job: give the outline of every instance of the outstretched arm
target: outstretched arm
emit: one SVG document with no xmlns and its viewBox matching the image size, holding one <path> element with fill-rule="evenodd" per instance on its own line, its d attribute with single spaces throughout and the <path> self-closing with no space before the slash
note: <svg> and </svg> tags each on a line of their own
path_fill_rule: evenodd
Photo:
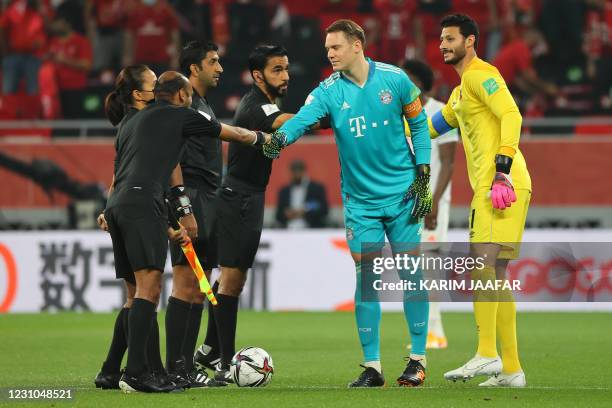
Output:
<svg viewBox="0 0 612 408">
<path fill-rule="evenodd" d="M 305 103 L 295 116 L 294 116 L 280 127 L 279 132 L 286 134 L 286 145 L 291 144 L 298 140 L 301 136 L 321 119 L 328 115 L 329 111 L 325 102 L 325 94 L 321 87 L 318 87 L 308 96 Z"/>
<path fill-rule="evenodd" d="M 219 138 L 225 141 L 236 142 L 244 144 L 258 145 L 262 145 L 270 141 L 270 135 L 259 131 L 253 131 L 242 128 L 224 124 L 209 116 L 198 112 L 190 108 L 185 109 L 185 117 L 183 125 L 183 137 L 204 137 Z"/>
<path fill-rule="evenodd" d="M 221 131 L 219 136 L 222 140 L 232 142 L 238 142 L 244 144 L 261 145 L 267 143 L 270 139 L 270 135 L 262 132 L 248 130 L 243 128 L 233 126 L 224 124 L 221 124 Z"/>
</svg>

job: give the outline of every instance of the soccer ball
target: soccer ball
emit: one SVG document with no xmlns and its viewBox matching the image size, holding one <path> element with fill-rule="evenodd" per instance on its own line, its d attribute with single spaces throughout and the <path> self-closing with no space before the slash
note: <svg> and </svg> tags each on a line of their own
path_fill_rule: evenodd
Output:
<svg viewBox="0 0 612 408">
<path fill-rule="evenodd" d="M 230 367 L 230 372 L 235 384 L 240 387 L 259 387 L 267 385 L 271 380 L 274 371 L 272 357 L 264 350 L 257 347 L 246 347 L 237 352 L 232 359 Z"/>
</svg>

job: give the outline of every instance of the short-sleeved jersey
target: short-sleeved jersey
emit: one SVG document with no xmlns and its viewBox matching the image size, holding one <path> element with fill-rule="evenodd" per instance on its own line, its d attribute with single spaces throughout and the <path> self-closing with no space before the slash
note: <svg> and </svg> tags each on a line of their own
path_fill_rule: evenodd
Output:
<svg viewBox="0 0 612 408">
<path fill-rule="evenodd" d="M 194 137 L 205 137 L 218 138 L 221 131 L 221 124 L 213 119 L 205 116 L 190 108 L 173 105 L 165 101 L 157 101 L 133 116 L 130 120 L 120 127 L 116 142 L 116 156 L 115 189 L 121 188 L 124 184 L 145 186 L 162 195 L 168 184 L 171 172 L 177 165 L 187 138 Z M 111 199 L 116 196 L 112 194 Z"/>
<path fill-rule="evenodd" d="M 313 124 L 329 114 L 337 143 L 340 162 L 343 202 L 345 206 L 357 208 L 379 208 L 400 202 L 414 179 L 416 164 L 428 164 L 430 159 L 430 140 L 427 131 L 417 133 L 413 139 L 415 154 L 411 152 L 404 134 L 403 117 L 403 107 L 412 103 L 418 98 L 420 91 L 399 67 L 369 60 L 368 78 L 363 86 L 359 86 L 337 71 L 317 87 L 308 97 L 305 104 L 295 116 L 279 129 L 287 134 L 289 144 L 293 143 Z M 427 119 L 421 111 L 419 119 Z"/>
<path fill-rule="evenodd" d="M 495 174 L 495 157 L 497 153 L 512 152 L 505 154 L 511 156 L 514 152 L 511 176 L 515 189 L 531 189 L 531 181 L 524 157 L 519 149 L 521 118 L 518 108 L 497 68 L 476 57 L 467 67 L 461 79 L 461 84 L 454 89 L 447 103 L 442 110 L 442 115 L 447 124 L 454 128 L 460 127 L 471 187 L 475 191 L 481 189 L 489 189 Z"/>
<path fill-rule="evenodd" d="M 272 167 L 272 160 L 267 158 L 263 155 L 259 146 L 246 145 L 230 141 L 228 153 L 228 167 L 227 174 L 224 184 L 238 191 L 248 191 L 264 192 L 268 183 Z M 276 118 L 283 113 L 277 105 L 271 102 L 268 98 L 257 86 L 253 86 L 251 90 L 243 97 L 239 104 L 234 117 L 234 125 L 251 130 L 257 130 L 270 133 L 273 131 L 272 126 Z"/>
<path fill-rule="evenodd" d="M 194 137 L 187 140 L 180 163 L 185 186 L 199 188 L 203 188 L 209 191 L 214 191 L 220 186 L 222 170 L 222 156 L 221 147 L 222 141 L 218 138 L 196 138 Z M 194 88 L 191 107 L 199 113 L 208 119 L 216 121 L 216 117 L 206 98 L 199 95 Z"/>
</svg>

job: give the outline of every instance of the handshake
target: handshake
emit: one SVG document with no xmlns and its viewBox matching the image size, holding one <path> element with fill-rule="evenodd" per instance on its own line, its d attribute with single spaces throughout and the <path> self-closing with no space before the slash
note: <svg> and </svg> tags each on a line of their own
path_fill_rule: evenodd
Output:
<svg viewBox="0 0 612 408">
<path fill-rule="evenodd" d="M 264 156 L 270 159 L 277 159 L 280 155 L 281 150 L 287 145 L 287 138 L 285 133 L 277 130 L 271 136 L 270 141 L 262 146 L 262 151 Z"/>
</svg>

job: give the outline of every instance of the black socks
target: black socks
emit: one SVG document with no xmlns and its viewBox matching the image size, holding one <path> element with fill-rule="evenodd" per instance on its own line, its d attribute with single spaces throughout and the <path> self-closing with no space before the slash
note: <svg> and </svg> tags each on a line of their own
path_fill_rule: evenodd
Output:
<svg viewBox="0 0 612 408">
<path fill-rule="evenodd" d="M 119 312 L 116 318 L 114 328 L 113 335 L 107 357 L 102 367 L 102 371 L 105 373 L 119 373 L 122 360 L 128 344 L 127 330 L 124 329 L 124 319 L 126 322 L 130 308 L 122 308 Z"/>
<path fill-rule="evenodd" d="M 224 368 L 228 367 L 235 352 L 235 340 L 237 321 L 238 304 L 239 298 L 237 297 L 220 294 L 216 296 L 218 301 L 218 305 L 214 307 L 214 314 L 219 340 L 221 355 L 221 363 Z"/>
<path fill-rule="evenodd" d="M 188 319 L 187 326 L 182 346 L 182 354 L 185 359 L 185 366 L 188 372 L 193 371 L 193 357 L 199 333 L 203 309 L 203 304 L 191 304 L 191 308 Z"/>
<path fill-rule="evenodd" d="M 148 337 L 153 324 L 153 319 L 155 315 L 156 304 L 144 299 L 135 298 L 131 310 L 130 308 L 129 317 L 128 356 L 126 374 L 136 377 L 146 371 L 146 350 Z"/>
<path fill-rule="evenodd" d="M 174 297 L 169 296 L 165 319 L 166 333 L 166 367 L 172 367 L 176 361 L 184 358 L 182 349 L 190 313 L 191 304 Z"/>
<path fill-rule="evenodd" d="M 206 337 L 205 338 L 204 343 L 212 348 L 212 352 L 219 352 L 220 348 L 217 329 L 214 316 L 214 308 L 217 306 L 213 306 L 209 301 L 208 306 L 208 317 Z M 216 297 L 217 295 L 219 285 L 219 281 L 217 280 L 211 288 Z"/>
</svg>

